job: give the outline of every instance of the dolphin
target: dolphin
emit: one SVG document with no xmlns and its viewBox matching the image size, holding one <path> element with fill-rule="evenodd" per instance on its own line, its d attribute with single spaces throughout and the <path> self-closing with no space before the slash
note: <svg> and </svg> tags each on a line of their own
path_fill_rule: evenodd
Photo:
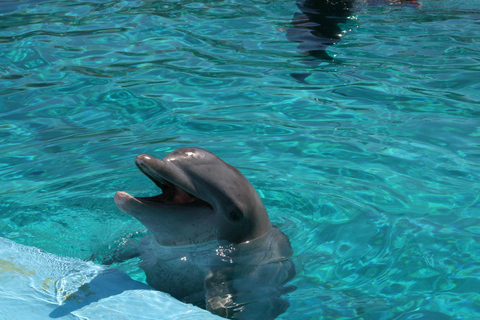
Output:
<svg viewBox="0 0 480 320">
<path fill-rule="evenodd" d="M 145 271 L 147 283 L 155 289 L 168 293 L 181 301 L 199 306 L 225 318 L 240 319 L 274 319 L 288 308 L 289 304 L 282 296 L 296 289 L 285 284 L 295 277 L 295 267 L 291 259 L 293 252 L 288 237 L 272 224 L 257 192 L 247 179 L 234 167 L 226 163 L 209 151 L 193 147 L 184 147 L 170 153 L 162 159 L 144 154 L 137 156 L 135 162 L 140 171 L 161 189 L 161 194 L 151 197 L 134 197 L 123 191 L 116 192 L 114 199 L 119 209 L 140 221 L 152 234 L 142 239 L 129 257 L 140 256 L 140 267 Z"/>
</svg>

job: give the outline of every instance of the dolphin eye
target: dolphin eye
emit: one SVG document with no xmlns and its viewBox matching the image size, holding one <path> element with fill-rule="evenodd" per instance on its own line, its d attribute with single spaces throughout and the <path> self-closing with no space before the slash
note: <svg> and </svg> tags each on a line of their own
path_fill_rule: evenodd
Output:
<svg viewBox="0 0 480 320">
<path fill-rule="evenodd" d="M 242 214 L 239 212 L 235 211 L 231 211 L 229 214 L 229 216 L 231 220 L 236 222 L 241 220 L 242 218 Z"/>
</svg>

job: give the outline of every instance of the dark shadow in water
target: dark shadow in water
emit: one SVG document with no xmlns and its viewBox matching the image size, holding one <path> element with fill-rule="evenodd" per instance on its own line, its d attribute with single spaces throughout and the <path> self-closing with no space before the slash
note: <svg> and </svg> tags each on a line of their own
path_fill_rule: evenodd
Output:
<svg viewBox="0 0 480 320">
<path fill-rule="evenodd" d="M 20 5 L 37 5 L 41 3 L 49 1 L 50 0 L 24 0 L 22 1 L 0 1 L 0 14 L 8 14 L 14 12 L 18 10 Z"/>
<path fill-rule="evenodd" d="M 248 242 L 233 244 L 226 241 L 220 243 L 212 242 L 201 245 L 175 246 L 159 246 L 153 236 L 144 238 L 145 242 L 141 245 L 142 251 L 140 267 L 145 271 L 147 283 L 153 288 L 166 293 L 179 300 L 207 310 L 224 318 L 248 320 L 252 319 L 273 320 L 286 311 L 290 304 L 285 296 L 297 288 L 288 284 L 296 275 L 295 265 L 291 260 L 293 253 L 288 237 L 275 227 L 267 235 Z"/>
<path fill-rule="evenodd" d="M 132 280 L 128 275 L 120 271 L 113 269 L 106 269 L 100 273 L 91 281 L 80 286 L 76 292 L 68 295 L 63 304 L 58 307 L 49 314 L 50 318 L 59 318 L 69 314 L 74 311 L 78 310 L 92 303 L 98 302 L 99 300 L 120 294 L 125 291 L 130 290 L 154 290 L 143 283 Z"/>
<path fill-rule="evenodd" d="M 343 31 L 339 25 L 346 22 L 351 13 L 355 0 L 298 0 L 297 5 L 300 11 L 295 13 L 292 20 L 293 27 L 288 29 L 286 36 L 288 40 L 299 43 L 298 50 L 301 54 L 315 58 L 301 61 L 306 65 L 315 67 L 320 64 L 319 60 L 330 61 L 335 60 L 325 51 L 328 47 L 339 42 Z M 302 83 L 307 83 L 305 79 L 312 73 L 292 73 L 291 76 Z"/>
<path fill-rule="evenodd" d="M 233 264 L 229 266 L 217 267 L 212 267 L 205 281 L 205 288 L 206 292 L 205 296 L 206 306 L 198 305 L 199 307 L 203 307 L 215 314 L 228 319 L 252 319 L 273 320 L 286 311 L 291 304 L 283 296 L 296 290 L 296 287 L 287 285 L 296 275 L 295 266 L 290 260 L 286 259 L 260 265 L 240 264 Z"/>
<path fill-rule="evenodd" d="M 342 30 L 339 25 L 347 21 L 353 7 L 355 0 L 298 0 L 297 5 L 300 11 L 295 13 L 292 20 L 293 28 L 287 29 L 287 39 L 291 41 L 299 43 L 298 49 L 300 53 L 324 60 L 330 61 L 334 59 L 325 51 L 329 46 L 338 43 L 342 34 Z"/>
<path fill-rule="evenodd" d="M 321 61 L 332 61 L 335 59 L 326 52 L 329 46 L 339 43 L 345 32 L 340 25 L 348 22 L 352 12 L 355 8 L 357 0 L 297 0 L 297 6 L 301 11 L 294 14 L 292 21 L 292 27 L 287 30 L 286 36 L 288 40 L 299 43 L 297 48 L 300 53 L 311 58 L 306 58 L 301 62 L 306 65 L 314 67 L 319 65 Z M 366 2 L 368 6 L 387 5 L 406 5 L 419 6 L 418 0 L 371 0 Z M 290 75 L 302 83 L 307 83 L 305 80 L 311 73 L 294 73 Z"/>
</svg>

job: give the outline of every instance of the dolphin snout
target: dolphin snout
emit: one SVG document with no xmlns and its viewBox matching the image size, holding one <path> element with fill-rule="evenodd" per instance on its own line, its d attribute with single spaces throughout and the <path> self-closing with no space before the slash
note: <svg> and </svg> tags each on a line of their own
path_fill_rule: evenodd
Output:
<svg viewBox="0 0 480 320">
<path fill-rule="evenodd" d="M 137 165 L 144 166 L 147 162 L 152 160 L 152 157 L 146 154 L 141 154 L 136 157 L 135 162 Z"/>
</svg>

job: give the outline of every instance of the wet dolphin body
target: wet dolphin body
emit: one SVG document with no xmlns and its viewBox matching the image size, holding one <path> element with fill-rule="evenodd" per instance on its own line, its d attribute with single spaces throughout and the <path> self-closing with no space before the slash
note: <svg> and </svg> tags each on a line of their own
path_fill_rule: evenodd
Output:
<svg viewBox="0 0 480 320">
<path fill-rule="evenodd" d="M 115 195 L 115 202 L 120 210 L 133 216 L 148 228 L 153 235 L 143 238 L 137 252 L 142 261 L 140 266 L 145 272 L 148 284 L 157 289 L 169 293 L 177 299 L 197 305 L 223 317 L 239 319 L 274 319 L 288 308 L 289 304 L 281 296 L 295 289 L 284 285 L 295 276 L 295 268 L 290 259 L 293 252 L 288 238 L 278 229 L 272 225 L 263 204 L 254 188 L 238 170 L 206 150 L 191 147 L 175 150 L 162 159 L 140 154 L 135 161 L 138 168 L 163 191 L 160 195 L 152 197 L 133 197 L 119 190 Z"/>
</svg>

